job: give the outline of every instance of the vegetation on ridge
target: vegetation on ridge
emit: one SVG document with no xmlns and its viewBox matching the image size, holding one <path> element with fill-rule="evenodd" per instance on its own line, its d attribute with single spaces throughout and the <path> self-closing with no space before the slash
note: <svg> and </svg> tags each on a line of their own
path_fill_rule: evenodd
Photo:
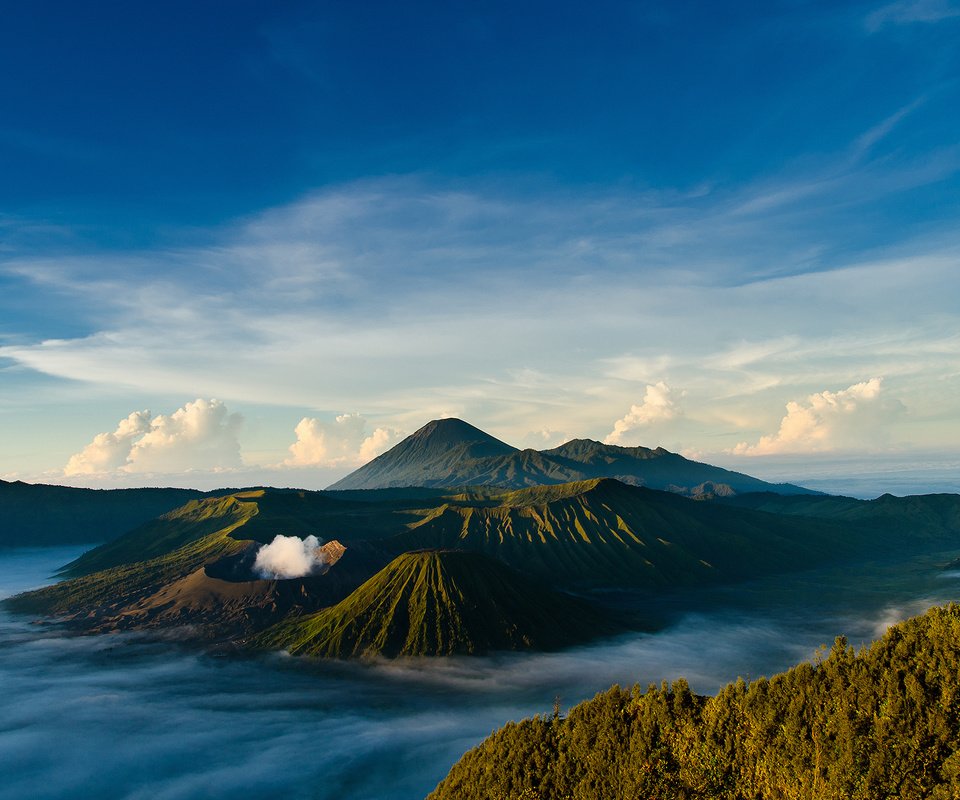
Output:
<svg viewBox="0 0 960 800">
<path fill-rule="evenodd" d="M 568 716 L 539 717 L 507 725 L 462 757 L 427 800 L 510 798 L 529 800 L 606 800 L 647 797 L 662 800 L 876 800 L 880 798 L 954 800 L 960 793 L 960 608 L 950 604 L 894 627 L 880 640 L 858 654 L 840 637 L 827 657 L 815 664 L 805 663 L 772 678 L 731 683 L 714 697 L 695 696 L 684 681 L 628 691 L 615 687 L 572 709 Z"/>
</svg>

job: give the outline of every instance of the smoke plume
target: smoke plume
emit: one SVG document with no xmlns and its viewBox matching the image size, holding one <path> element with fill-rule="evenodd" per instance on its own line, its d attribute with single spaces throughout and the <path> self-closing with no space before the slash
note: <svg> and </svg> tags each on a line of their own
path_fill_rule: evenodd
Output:
<svg viewBox="0 0 960 800">
<path fill-rule="evenodd" d="M 318 573 L 326 563 L 326 556 L 320 548 L 320 540 L 315 536 L 311 535 L 303 539 L 293 536 L 277 535 L 271 543 L 262 546 L 257 553 L 254 565 L 254 571 L 259 577 L 267 579 L 287 579 L 303 577 Z"/>
</svg>

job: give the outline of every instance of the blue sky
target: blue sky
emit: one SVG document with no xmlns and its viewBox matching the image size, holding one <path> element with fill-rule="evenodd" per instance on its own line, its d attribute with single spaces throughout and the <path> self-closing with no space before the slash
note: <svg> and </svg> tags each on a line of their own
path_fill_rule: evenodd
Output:
<svg viewBox="0 0 960 800">
<path fill-rule="evenodd" d="M 457 414 L 517 445 L 544 447 L 574 436 L 667 448 L 764 476 L 801 479 L 875 470 L 916 473 L 931 489 L 953 486 L 930 473 L 957 474 L 960 433 L 960 4 L 946 0 L 907 0 L 891 3 L 382 3 L 37 3 L 6 8 L 0 50 L 0 476 L 94 485 L 269 483 L 321 487 L 435 416 Z"/>
</svg>

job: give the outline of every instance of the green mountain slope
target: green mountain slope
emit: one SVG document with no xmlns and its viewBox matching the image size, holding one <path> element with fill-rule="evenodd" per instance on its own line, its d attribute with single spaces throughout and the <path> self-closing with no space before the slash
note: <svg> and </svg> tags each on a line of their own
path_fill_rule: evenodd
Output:
<svg viewBox="0 0 960 800">
<path fill-rule="evenodd" d="M 338 539 L 351 541 L 388 536 L 402 530 L 415 509 L 439 500 L 444 495 L 434 490 L 408 493 L 333 493 L 296 490 L 258 489 L 192 501 L 86 553 L 63 569 L 64 574 L 78 576 L 163 555 L 181 546 L 218 532 L 229 534 L 235 539 L 268 543 L 278 534 L 302 537 L 315 534 L 323 540 Z"/>
<path fill-rule="evenodd" d="M 205 494 L 196 490 L 162 488 L 98 490 L 0 480 L 0 547 L 30 547 L 98 542 L 110 540 L 138 525 Z"/>
<path fill-rule="evenodd" d="M 487 486 L 518 488 L 610 477 L 629 483 L 695 496 L 749 492 L 774 491 L 786 494 L 809 492 L 791 484 L 770 484 L 743 474 L 689 460 L 660 448 L 655 450 L 639 447 L 628 448 L 602 444 L 591 440 L 574 440 L 550 451 L 518 450 L 457 419 L 433 420 L 393 448 L 329 487 L 335 490 L 349 490 L 412 486 L 440 487 Z"/>
<path fill-rule="evenodd" d="M 190 501 L 184 505 L 136 528 L 122 536 L 88 551 L 62 569 L 62 573 L 74 577 L 85 575 L 114 567 L 148 560 L 165 555 L 185 545 L 218 533 L 226 534 L 247 522 L 259 512 L 257 503 L 249 501 L 263 494 L 262 489 L 238 494 Z"/>
<path fill-rule="evenodd" d="M 612 632 L 613 626 L 578 601 L 555 592 L 482 555 L 460 552 L 427 551 L 402 554 L 336 606 L 306 617 L 281 623 L 253 640 L 255 647 L 285 649 L 294 654 L 341 658 L 377 655 L 390 657 L 481 653 L 494 650 L 552 649 Z"/>
<path fill-rule="evenodd" d="M 570 588 L 639 587 L 648 588 L 734 580 L 843 557 L 864 541 L 861 529 L 846 523 L 774 514 L 693 500 L 606 479 L 509 491 L 483 489 L 445 493 L 438 490 L 346 492 L 308 492 L 285 490 L 255 490 L 193 501 L 87 553 L 65 568 L 69 580 L 10 601 L 11 606 L 34 613 L 65 614 L 100 626 L 134 620 L 158 624 L 170 616 L 157 613 L 154 599 L 164 588 L 256 543 L 268 543 L 278 534 L 342 541 L 351 555 L 340 567 L 337 590 L 320 592 L 331 602 L 343 598 L 393 556 L 416 549 L 452 549 L 483 553 L 549 585 Z M 199 616 L 209 620 L 211 612 L 200 603 L 190 604 Z M 251 578 L 240 574 L 229 578 L 237 582 Z"/>
<path fill-rule="evenodd" d="M 303 536 L 314 534 L 325 540 L 338 538 L 332 533 L 343 529 L 343 516 L 355 507 L 320 493 L 277 490 L 255 490 L 192 502 L 85 554 L 64 569 L 71 579 L 6 600 L 10 608 L 27 613 L 68 615 L 78 621 L 87 620 L 89 626 L 126 626 L 130 621 L 143 618 L 138 612 L 157 605 L 152 598 L 170 585 L 230 557 L 249 552 L 254 544 L 270 542 L 277 534 Z M 366 559 L 351 557 L 338 564 L 338 574 L 351 573 L 348 581 L 337 579 L 337 591 L 323 594 L 327 602 L 339 600 L 383 565 L 387 559 L 372 554 Z M 385 513 L 373 503 L 360 506 L 375 517 Z M 158 616 L 151 612 L 147 617 L 152 621 Z M 230 576 L 236 582 L 245 576 Z"/>
<path fill-rule="evenodd" d="M 461 759 L 427 800 L 472 800 L 482 798 L 632 798 L 737 800 L 784 798 L 835 800 L 888 798 L 950 800 L 960 795 L 960 607 L 936 608 L 889 630 L 881 640 L 857 654 L 840 638 L 826 659 L 816 665 L 804 663 L 783 674 L 750 682 L 736 681 L 711 698 L 692 695 L 685 681 L 626 692 L 616 687 L 572 709 L 568 717 L 540 717 L 507 725 Z"/>
<path fill-rule="evenodd" d="M 735 579 L 812 564 L 827 558 L 843 557 L 855 544 L 845 528 L 831 521 L 794 518 L 694 501 L 674 494 L 630 486 L 609 478 L 555 486 L 544 486 L 504 493 L 486 502 L 452 500 L 427 511 L 403 533 L 384 543 L 396 553 L 423 548 L 461 549 L 484 553 L 554 585 L 574 588 L 623 586 L 648 588 Z"/>
</svg>

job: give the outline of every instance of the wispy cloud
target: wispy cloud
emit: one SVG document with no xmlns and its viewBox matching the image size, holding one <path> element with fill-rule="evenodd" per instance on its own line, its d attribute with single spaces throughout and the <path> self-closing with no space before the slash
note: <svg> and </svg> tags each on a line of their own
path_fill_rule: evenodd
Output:
<svg viewBox="0 0 960 800">
<path fill-rule="evenodd" d="M 868 16 L 866 22 L 867 29 L 874 32 L 887 25 L 896 24 L 935 23 L 960 17 L 960 4 L 952 0 L 899 0 L 882 7 Z"/>
<path fill-rule="evenodd" d="M 599 438 L 610 433 L 609 420 L 627 420 L 648 386 L 663 381 L 686 389 L 683 420 L 674 419 L 666 446 L 708 448 L 700 433 L 718 421 L 743 427 L 730 446 L 750 435 L 779 403 L 864 374 L 885 374 L 906 400 L 923 397 L 930 414 L 954 407 L 955 357 L 960 244 L 948 228 L 931 227 L 923 239 L 900 238 L 882 257 L 868 250 L 839 253 L 844 213 L 911 184 L 865 160 L 857 166 L 829 170 L 800 184 L 766 179 L 734 192 L 682 193 L 617 191 L 530 197 L 489 187 L 469 192 L 433 185 L 417 177 L 362 182 L 326 190 L 212 234 L 206 246 L 84 258 L 22 257 L 7 259 L 0 270 L 70 302 L 87 332 L 70 338 L 17 338 L 0 348 L 0 357 L 44 375 L 146 395 L 219 397 L 233 403 L 296 407 L 307 424 L 292 460 L 330 464 L 341 457 L 333 418 L 360 408 L 376 430 L 410 430 L 442 412 L 466 416 L 517 442 L 543 428 Z M 886 135 L 880 130 L 864 134 L 866 146 Z M 886 130 L 911 111 L 909 106 L 892 115 Z M 358 455 L 362 437 L 347 448 Z"/>
</svg>

